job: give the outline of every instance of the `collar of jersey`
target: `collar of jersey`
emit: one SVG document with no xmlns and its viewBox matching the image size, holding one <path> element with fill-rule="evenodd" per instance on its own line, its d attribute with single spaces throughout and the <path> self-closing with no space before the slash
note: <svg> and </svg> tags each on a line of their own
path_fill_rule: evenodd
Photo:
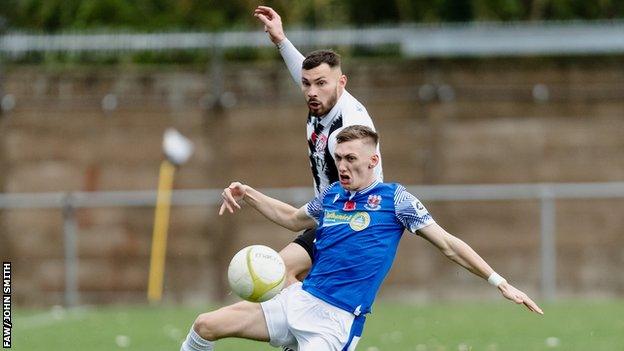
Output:
<svg viewBox="0 0 624 351">
<path fill-rule="evenodd" d="M 345 89 L 342 94 L 332 109 L 325 115 L 320 117 L 321 118 L 314 116 L 319 119 L 319 123 L 324 127 L 326 127 L 331 123 L 338 113 L 340 109 L 340 104 L 341 106 L 342 102 L 346 100 L 349 94 Z"/>
<path fill-rule="evenodd" d="M 345 193 L 345 195 L 348 195 L 350 200 L 358 194 L 364 194 L 371 190 L 379 184 L 380 182 L 379 180 L 375 180 L 372 184 L 363 189 L 356 191 L 351 191 L 344 189 Z"/>
</svg>

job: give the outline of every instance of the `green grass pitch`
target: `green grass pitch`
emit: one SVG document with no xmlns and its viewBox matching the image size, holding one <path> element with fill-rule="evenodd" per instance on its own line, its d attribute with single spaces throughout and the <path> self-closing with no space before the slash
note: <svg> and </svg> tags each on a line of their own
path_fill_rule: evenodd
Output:
<svg viewBox="0 0 624 351">
<path fill-rule="evenodd" d="M 624 300 L 594 302 L 574 301 L 543 304 L 545 315 L 541 316 L 526 311 L 522 308 L 506 302 L 436 303 L 421 305 L 412 305 L 380 301 L 375 305 L 373 313 L 368 319 L 358 350 L 363 351 L 403 350 L 408 351 L 466 351 L 470 350 L 499 351 L 563 350 L 572 351 L 624 350 Z M 28 311 L 15 308 L 13 315 L 13 350 L 95 350 L 179 350 L 180 343 L 197 314 L 208 308 L 131 306 L 117 306 L 102 308 L 90 308 L 68 311 L 60 309 L 43 311 Z M 278 350 L 263 343 L 230 339 L 217 342 L 217 351 Z"/>
</svg>

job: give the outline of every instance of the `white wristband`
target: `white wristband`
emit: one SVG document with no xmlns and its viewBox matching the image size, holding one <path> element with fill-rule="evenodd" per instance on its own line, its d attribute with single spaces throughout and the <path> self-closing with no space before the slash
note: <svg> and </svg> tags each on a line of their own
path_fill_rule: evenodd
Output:
<svg viewBox="0 0 624 351">
<path fill-rule="evenodd" d="M 497 287 L 504 282 L 506 282 L 506 280 L 496 272 L 494 272 L 489 276 L 488 281 L 489 283 L 494 286 Z"/>
</svg>

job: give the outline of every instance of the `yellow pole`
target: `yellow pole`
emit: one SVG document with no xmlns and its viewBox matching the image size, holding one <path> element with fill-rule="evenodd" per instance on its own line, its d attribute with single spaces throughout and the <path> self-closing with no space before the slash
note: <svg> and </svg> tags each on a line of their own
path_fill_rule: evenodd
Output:
<svg viewBox="0 0 624 351">
<path fill-rule="evenodd" d="M 166 252 L 167 233 L 169 221 L 171 197 L 175 167 L 170 161 L 164 160 L 161 164 L 160 171 L 153 234 L 151 253 L 148 287 L 148 299 L 151 303 L 160 301 L 162 297 L 164 275 Z"/>
</svg>

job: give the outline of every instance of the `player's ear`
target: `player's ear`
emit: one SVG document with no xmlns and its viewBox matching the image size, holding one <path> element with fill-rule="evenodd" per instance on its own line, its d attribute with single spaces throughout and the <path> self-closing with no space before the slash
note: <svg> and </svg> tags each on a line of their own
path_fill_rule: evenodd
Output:
<svg viewBox="0 0 624 351">
<path fill-rule="evenodd" d="M 379 163 L 379 155 L 375 153 L 375 154 L 372 155 L 370 159 L 368 168 L 372 169 L 373 168 Z"/>
<path fill-rule="evenodd" d="M 342 74 L 341 74 L 338 82 L 340 87 L 341 86 L 342 88 L 346 87 L 347 81 L 348 80 L 346 75 Z"/>
</svg>

